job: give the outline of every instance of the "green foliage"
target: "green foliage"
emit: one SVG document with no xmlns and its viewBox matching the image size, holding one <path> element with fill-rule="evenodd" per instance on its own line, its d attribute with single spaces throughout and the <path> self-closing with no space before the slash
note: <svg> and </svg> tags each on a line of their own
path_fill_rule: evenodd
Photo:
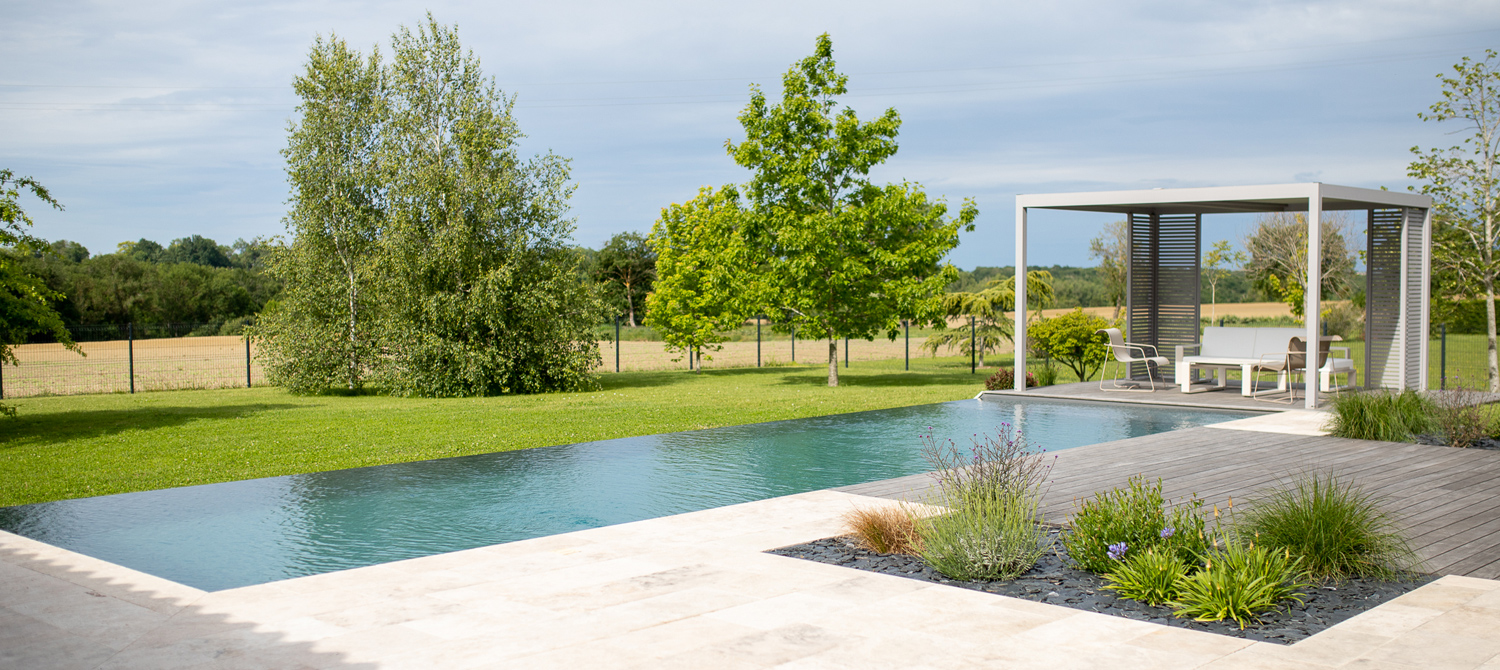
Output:
<svg viewBox="0 0 1500 670">
<path fill-rule="evenodd" d="M 1453 67 L 1452 76 L 1437 75 L 1442 85 L 1441 99 L 1418 117 L 1425 121 L 1444 122 L 1457 121 L 1463 126 L 1451 132 L 1463 134 L 1460 145 L 1444 149 L 1411 148 L 1415 158 L 1408 168 L 1408 176 L 1422 181 L 1421 192 L 1433 196 L 1436 214 L 1433 235 L 1433 279 L 1447 289 L 1433 294 L 1484 295 L 1487 302 L 1493 300 L 1500 262 L 1495 251 L 1500 247 L 1500 164 L 1500 81 L 1499 53 L 1487 48 L 1483 60 L 1476 61 L 1466 57 Z M 1492 362 L 1488 369 L 1489 391 L 1500 390 L 1500 372 Z M 1495 348 L 1496 321 L 1487 315 L 1485 332 L 1490 335 L 1490 349 Z"/>
<path fill-rule="evenodd" d="M 650 242 L 657 255 L 655 264 L 658 277 L 653 292 L 647 299 L 647 324 L 657 331 L 669 348 L 690 355 L 705 348 L 715 350 L 724 339 L 724 331 L 739 327 L 749 315 L 755 300 L 751 268 L 755 262 L 740 233 L 748 217 L 740 206 L 738 191 L 732 186 L 717 190 L 707 187 L 701 189 L 698 197 L 682 205 L 674 204 L 664 209 L 651 234 Z"/>
<path fill-rule="evenodd" d="M 1301 602 L 1302 590 L 1308 586 L 1304 580 L 1299 560 L 1286 551 L 1258 545 L 1227 542 L 1224 547 L 1207 552 L 1203 555 L 1204 567 L 1177 582 L 1178 594 L 1172 604 L 1176 616 L 1203 621 L 1233 620 L 1243 629 L 1265 612 L 1276 609 L 1282 602 L 1289 599 Z"/>
<path fill-rule="evenodd" d="M 1287 304 L 1296 318 L 1303 318 L 1308 252 L 1307 220 L 1305 214 L 1274 213 L 1261 215 L 1257 220 L 1255 229 L 1246 239 L 1246 247 L 1249 253 L 1248 267 L 1259 289 Z M 1349 220 L 1340 212 L 1323 216 L 1320 222 L 1321 297 L 1326 300 L 1347 297 L 1353 294 L 1355 258 L 1348 241 Z"/>
<path fill-rule="evenodd" d="M 1434 423 L 1449 445 L 1458 448 L 1470 448 L 1478 439 L 1495 434 L 1495 424 L 1485 407 L 1490 400 L 1490 395 L 1470 386 L 1461 378 L 1457 378 L 1448 384 L 1448 389 L 1434 393 L 1431 397 L 1436 411 L 1433 417 Z"/>
<path fill-rule="evenodd" d="M 512 114 L 513 103 L 482 75 L 478 59 L 462 50 L 456 32 L 429 17 L 417 31 L 401 28 L 392 40 L 393 62 L 383 68 L 376 57 L 364 58 L 335 38 L 314 44 L 306 75 L 298 80 L 302 118 L 293 128 L 286 154 L 295 196 L 288 229 L 297 236 L 289 253 L 272 266 L 288 290 L 259 328 L 275 379 L 299 391 L 358 387 L 368 381 L 395 395 L 466 396 L 585 389 L 595 385 L 599 353 L 592 332 L 604 310 L 568 241 L 574 226 L 564 216 L 570 192 L 566 160 L 551 154 L 522 160 L 516 146 L 522 136 Z"/>
<path fill-rule="evenodd" d="M 1411 441 L 1414 435 L 1431 431 L 1436 410 L 1432 401 L 1409 389 L 1400 393 L 1379 390 L 1354 393 L 1344 393 L 1335 397 L 1328 428 L 1332 436 L 1357 439 L 1400 442 Z"/>
<path fill-rule="evenodd" d="M 1271 550 L 1287 552 L 1310 577 L 1320 580 L 1339 581 L 1351 577 L 1392 578 L 1416 566 L 1418 561 L 1403 532 L 1393 518 L 1382 510 L 1383 503 L 1356 485 L 1331 473 L 1306 473 L 1287 483 L 1261 494 L 1235 520 L 1239 536 L 1255 538 L 1257 544 Z"/>
<path fill-rule="evenodd" d="M 1160 606 L 1176 599 L 1180 583 L 1189 573 L 1188 565 L 1183 562 L 1176 552 L 1160 548 L 1154 548 L 1132 553 L 1114 565 L 1111 571 L 1103 576 L 1108 583 L 1104 588 L 1113 591 L 1121 597 Z"/>
<path fill-rule="evenodd" d="M 1086 381 L 1102 368 L 1109 355 L 1108 337 L 1097 331 L 1111 327 L 1110 322 L 1102 318 L 1085 314 L 1080 307 L 1069 313 L 1048 319 L 1042 319 L 1030 325 L 1028 331 L 1033 349 L 1048 354 L 1074 371 L 1080 381 Z"/>
<path fill-rule="evenodd" d="M 605 285 L 606 299 L 617 312 L 625 316 L 625 325 L 632 327 L 638 325 L 637 310 L 644 307 L 646 298 L 652 291 L 656 270 L 656 255 L 646 237 L 634 232 L 615 234 L 598 252 L 592 263 L 592 277 Z"/>
<path fill-rule="evenodd" d="M 921 347 L 935 356 L 939 348 L 958 349 L 960 354 L 969 355 L 977 349 L 978 366 L 984 366 L 984 354 L 997 350 L 1003 341 L 1013 341 L 1013 319 L 1005 314 L 1015 309 L 1015 277 L 994 279 L 981 291 L 970 293 L 949 293 L 944 296 L 942 310 L 949 316 L 968 316 L 974 319 L 972 330 L 968 328 L 944 329 L 929 336 Z M 1028 302 L 1031 309 L 1041 309 L 1052 302 L 1051 274 L 1044 270 L 1028 271 Z"/>
<path fill-rule="evenodd" d="M 1211 542 L 1200 514 L 1202 502 L 1195 498 L 1168 511 L 1159 480 L 1149 484 L 1143 475 L 1129 479 L 1127 487 L 1100 493 L 1092 499 L 1082 503 L 1072 519 L 1070 530 L 1062 536 L 1062 542 L 1072 560 L 1079 568 L 1101 574 L 1115 571 L 1120 560 L 1143 552 L 1155 550 L 1171 553 L 1185 563 L 1208 548 Z M 1111 546 L 1123 546 L 1112 558 Z"/>
<path fill-rule="evenodd" d="M 1107 288 L 1107 277 L 1099 267 L 1074 267 L 1054 265 L 1049 267 L 1033 267 L 1029 270 L 1046 270 L 1052 277 L 1053 301 L 1051 306 L 1062 308 L 1111 306 L 1113 302 Z M 1242 270 L 1225 270 L 1217 289 L 1218 296 L 1226 303 L 1254 302 L 1268 300 L 1253 287 L 1247 272 Z M 957 279 L 944 290 L 950 292 L 977 292 L 984 289 L 991 280 L 1014 275 L 1013 267 L 980 266 L 968 271 L 960 270 Z M 1204 286 L 1210 282 L 1206 270 L 1202 279 Z"/>
<path fill-rule="evenodd" d="M 1046 551 L 1046 531 L 1040 524 L 1039 499 L 1023 492 L 1012 492 L 1003 497 L 972 499 L 950 512 L 917 520 L 917 527 L 921 542 L 920 556 L 937 571 L 950 578 L 961 580 L 1011 580 L 1030 570 Z"/>
<path fill-rule="evenodd" d="M 1215 308 L 1211 311 L 1210 319 L 1216 316 L 1217 290 L 1221 281 L 1228 277 L 1235 266 L 1243 265 L 1248 259 L 1245 254 L 1234 249 L 1231 243 L 1226 240 L 1220 240 L 1212 245 L 1209 251 L 1205 252 L 1202 262 L 1202 273 L 1210 288 L 1211 305 Z"/>
<path fill-rule="evenodd" d="M 1129 225 L 1127 220 L 1120 220 L 1108 224 L 1100 235 L 1090 240 L 1090 257 L 1099 259 L 1098 275 L 1108 297 L 1108 304 L 1115 308 L 1115 318 L 1118 319 L 1120 306 L 1124 303 L 1129 262 Z"/>
<path fill-rule="evenodd" d="M 1028 377 L 1034 376 L 1035 380 L 1037 386 L 1050 386 L 1057 383 L 1058 374 L 1058 370 L 1051 362 L 1049 357 L 1046 363 L 1038 367 L 1034 372 L 1028 370 Z M 1028 385 L 1031 385 L 1031 380 L 1028 379 Z"/>
<path fill-rule="evenodd" d="M 978 211 L 968 200 L 950 220 L 945 202 L 930 200 L 917 184 L 905 183 L 876 186 L 867 179 L 869 171 L 896 153 L 900 118 L 894 109 L 863 123 L 851 108 L 837 109 L 836 97 L 847 93 L 847 77 L 835 71 L 831 40 L 825 35 L 818 37 L 814 54 L 794 65 L 783 78 L 781 103 L 772 106 L 758 87 L 753 87 L 750 101 L 739 117 L 746 134 L 745 141 L 725 145 L 737 164 L 753 172 L 745 190 L 754 216 L 743 231 L 747 246 L 760 262 L 755 270 L 760 308 L 782 326 L 829 342 L 828 384 L 837 386 L 837 339 L 843 337 L 870 339 L 880 332 L 896 338 L 902 318 L 932 324 L 941 318 L 939 298 L 943 287 L 953 281 L 957 272 L 942 259 L 958 243 L 959 230 L 972 230 Z"/>
<path fill-rule="evenodd" d="M 11 170 L 0 168 L 0 247 L 12 248 L 14 252 L 0 254 L 0 365 L 18 363 L 11 346 L 26 341 L 30 336 L 46 333 L 71 350 L 80 351 L 67 332 L 63 319 L 53 304 L 64 296 L 52 290 L 38 277 L 26 271 L 15 254 L 41 250 L 45 245 L 41 240 L 31 237 L 27 230 L 34 223 L 19 201 L 24 190 L 46 204 L 61 210 L 61 206 L 42 185 L 28 177 L 15 177 Z M 15 418 L 15 407 L 0 403 L 0 414 Z"/>
<path fill-rule="evenodd" d="M 1049 460 L 1042 451 L 1033 451 L 1024 438 L 1008 425 L 1003 425 L 998 435 L 977 437 L 965 454 L 952 440 L 938 442 L 929 434 L 923 436 L 923 453 L 934 469 L 938 494 L 931 504 L 949 507 L 950 512 L 917 520 L 917 531 L 921 541 L 921 557 L 938 571 L 954 579 L 977 580 L 1011 579 L 1029 570 L 1046 550 L 1046 535 L 1039 509 L 1042 492 L 1054 458 Z"/>
</svg>

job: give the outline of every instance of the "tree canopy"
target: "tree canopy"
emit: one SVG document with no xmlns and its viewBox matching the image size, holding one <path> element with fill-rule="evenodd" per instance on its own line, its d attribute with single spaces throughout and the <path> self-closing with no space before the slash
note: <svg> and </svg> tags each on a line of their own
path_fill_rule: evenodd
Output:
<svg viewBox="0 0 1500 670">
<path fill-rule="evenodd" d="M 836 98 L 847 93 L 847 77 L 836 70 L 831 39 L 825 34 L 817 38 L 813 54 L 792 66 L 783 77 L 781 103 L 771 105 L 760 88 L 752 85 L 751 100 L 738 117 L 746 135 L 743 142 L 726 141 L 728 154 L 753 174 L 745 188 L 751 211 L 740 231 L 751 258 L 756 259 L 755 287 L 740 292 L 756 298 L 760 310 L 772 315 L 777 328 L 828 339 L 828 384 L 836 387 L 838 338 L 872 339 L 879 332 L 896 338 L 903 318 L 932 324 L 942 320 L 941 290 L 956 278 L 956 271 L 942 259 L 958 242 L 959 230 L 972 230 L 978 209 L 968 200 L 951 219 L 945 201 L 929 199 L 919 185 L 906 182 L 881 186 L 869 182 L 868 171 L 896 154 L 900 117 L 893 108 L 868 121 L 861 121 L 853 109 L 839 106 Z"/>
<path fill-rule="evenodd" d="M 605 298 L 618 313 L 626 317 L 626 325 L 633 327 L 638 325 L 637 310 L 645 307 L 645 299 L 652 291 L 656 272 L 657 256 L 647 238 L 635 232 L 625 232 L 613 235 L 595 255 L 592 272 L 595 280 L 604 284 Z"/>
<path fill-rule="evenodd" d="M 49 289 L 42 280 L 30 273 L 10 254 L 0 254 L 0 365 L 15 365 L 19 363 L 12 349 L 13 345 L 25 342 L 28 337 L 40 333 L 48 333 L 71 350 L 80 351 L 70 336 L 60 315 L 52 304 L 63 296 Z M 0 246 L 23 252 L 41 250 L 47 245 L 30 235 L 29 228 L 34 224 L 19 199 L 26 192 L 47 205 L 59 210 L 64 209 L 39 182 L 29 177 L 16 177 L 10 169 L 0 169 Z M 15 408 L 0 403 L 0 413 L 14 418 Z"/>
</svg>

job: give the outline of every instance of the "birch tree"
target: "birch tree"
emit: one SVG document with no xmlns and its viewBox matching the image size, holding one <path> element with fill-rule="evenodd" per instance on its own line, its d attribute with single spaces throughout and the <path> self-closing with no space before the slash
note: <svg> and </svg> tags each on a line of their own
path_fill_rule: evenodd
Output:
<svg viewBox="0 0 1500 670">
<path fill-rule="evenodd" d="M 1500 156 L 1500 67 L 1495 50 L 1486 50 L 1484 59 L 1476 61 L 1464 56 L 1449 75 L 1439 74 L 1441 99 L 1418 117 L 1425 121 L 1458 123 L 1459 127 L 1452 132 L 1463 135 L 1460 144 L 1446 149 L 1411 148 L 1417 158 L 1409 165 L 1408 175 L 1423 182 L 1419 190 L 1434 197 L 1438 225 L 1434 235 L 1434 260 L 1440 272 L 1451 273 L 1465 291 L 1482 294 L 1485 300 L 1489 391 L 1500 391 L 1500 361 L 1497 357 L 1496 279 L 1500 272 L 1500 221 L 1496 221 L 1500 198 L 1500 177 L 1497 173 L 1497 160 Z"/>
</svg>

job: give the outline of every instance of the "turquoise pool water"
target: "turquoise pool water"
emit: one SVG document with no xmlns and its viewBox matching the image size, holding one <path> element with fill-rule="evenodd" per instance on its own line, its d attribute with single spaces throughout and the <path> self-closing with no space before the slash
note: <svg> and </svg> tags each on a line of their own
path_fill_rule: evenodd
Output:
<svg viewBox="0 0 1500 670">
<path fill-rule="evenodd" d="M 965 445 L 973 434 L 995 431 L 1002 422 L 1021 428 L 1033 446 L 1055 450 L 1241 418 L 1253 413 L 1090 402 L 1004 399 L 956 402 L 417 462 L 88 498 L 0 509 L 1 529 L 205 590 L 218 590 L 710 508 L 719 506 L 929 471 L 917 437 L 927 429 Z"/>
</svg>

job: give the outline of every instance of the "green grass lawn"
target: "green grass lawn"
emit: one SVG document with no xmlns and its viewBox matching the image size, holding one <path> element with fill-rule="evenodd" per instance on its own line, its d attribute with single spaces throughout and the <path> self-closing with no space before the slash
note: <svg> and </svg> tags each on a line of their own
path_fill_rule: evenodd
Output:
<svg viewBox="0 0 1500 670">
<path fill-rule="evenodd" d="M 967 358 L 919 358 L 904 372 L 901 361 L 861 362 L 840 371 L 841 387 L 826 387 L 826 367 L 804 366 L 732 370 L 640 372 L 601 375 L 601 391 L 466 399 L 412 399 L 377 396 L 293 396 L 277 388 L 206 390 L 7 399 L 20 410 L 18 420 L 0 420 L 0 506 L 564 444 L 568 443 L 948 401 L 975 396 L 991 369 L 970 375 Z"/>
</svg>

